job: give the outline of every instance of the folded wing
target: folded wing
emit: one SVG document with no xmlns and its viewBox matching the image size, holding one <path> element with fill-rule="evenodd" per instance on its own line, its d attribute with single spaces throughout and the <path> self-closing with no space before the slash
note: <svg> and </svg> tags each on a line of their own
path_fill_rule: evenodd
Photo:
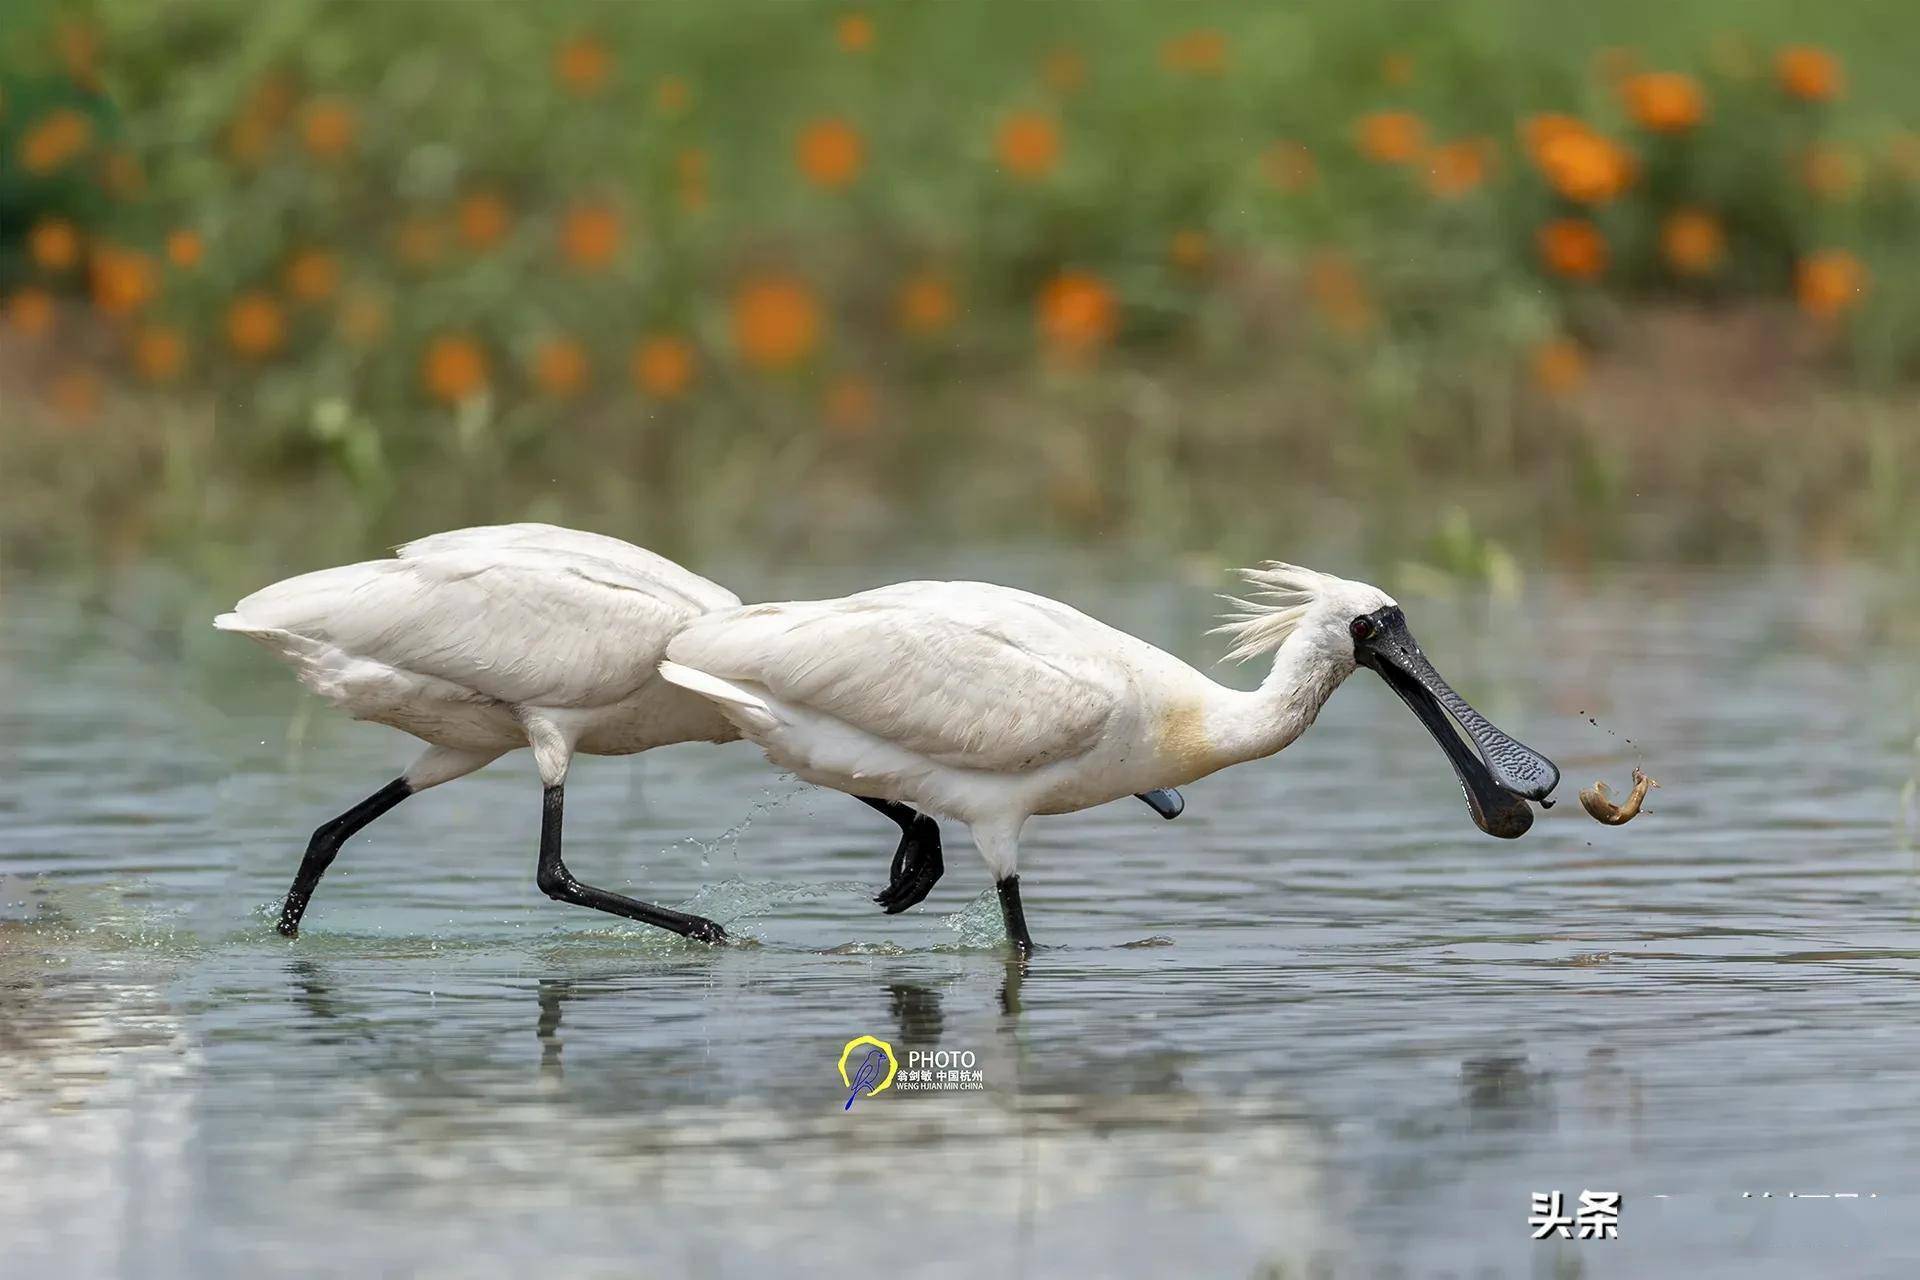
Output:
<svg viewBox="0 0 1920 1280">
<path fill-rule="evenodd" d="M 252 635 L 300 665 L 340 669 L 343 663 L 374 664 L 445 683 L 503 703 L 551 707 L 597 706 L 620 700 L 653 678 L 667 642 L 687 621 L 713 608 L 738 604 L 733 594 L 648 551 L 609 538 L 536 524 L 453 531 L 404 545 L 395 559 L 344 566 L 288 579 L 247 597 L 215 624 Z"/>
<path fill-rule="evenodd" d="M 1097 741 L 1122 699 L 1126 670 L 1102 650 L 1106 627 L 1062 604 L 1009 589 L 974 583 L 909 583 L 835 600 L 754 606 L 711 614 L 689 625 L 667 647 L 672 661 L 722 679 L 759 685 L 778 702 L 818 712 L 951 767 L 1021 772 L 1084 753 Z"/>
</svg>

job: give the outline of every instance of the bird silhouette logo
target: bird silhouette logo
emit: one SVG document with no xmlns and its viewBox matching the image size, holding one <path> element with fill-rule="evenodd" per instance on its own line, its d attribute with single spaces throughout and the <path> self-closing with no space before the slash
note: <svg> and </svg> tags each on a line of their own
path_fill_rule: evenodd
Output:
<svg viewBox="0 0 1920 1280">
<path fill-rule="evenodd" d="M 838 1069 L 843 1084 L 849 1091 L 843 1110 L 850 1110 L 855 1100 L 863 1095 L 870 1097 L 890 1087 L 897 1071 L 897 1060 L 891 1045 L 870 1035 L 863 1035 L 847 1042 L 839 1058 Z M 848 1068 L 855 1051 L 863 1046 L 869 1047 L 850 1077 Z"/>
</svg>

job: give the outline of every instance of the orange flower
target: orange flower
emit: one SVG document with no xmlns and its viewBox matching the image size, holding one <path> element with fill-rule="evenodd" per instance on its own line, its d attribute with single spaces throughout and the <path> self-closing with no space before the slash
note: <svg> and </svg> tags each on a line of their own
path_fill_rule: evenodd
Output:
<svg viewBox="0 0 1920 1280">
<path fill-rule="evenodd" d="M 1685 132 L 1698 126 L 1706 116 L 1705 97 L 1697 81 L 1685 74 L 1669 72 L 1646 72 L 1631 76 L 1620 84 L 1620 94 L 1628 112 L 1640 126 L 1652 132 L 1665 133 Z"/>
<path fill-rule="evenodd" d="M 1311 150 L 1305 145 L 1296 141 L 1278 141 L 1267 147 L 1262 156 L 1261 165 L 1264 176 L 1271 185 L 1282 192 L 1291 194 L 1306 190 L 1315 183 L 1318 173 L 1317 162 Z"/>
<path fill-rule="evenodd" d="M 103 157 L 100 179 L 103 188 L 112 196 L 122 199 L 132 199 L 143 193 L 146 186 L 145 174 L 137 158 L 123 150 L 115 150 Z"/>
<path fill-rule="evenodd" d="M 230 344 L 239 355 L 251 359 L 264 359 L 278 352 L 285 342 L 285 318 L 277 301 L 263 292 L 254 291 L 240 295 L 229 307 L 226 318 L 227 337 Z"/>
<path fill-rule="evenodd" d="M 86 370 L 78 367 L 69 367 L 56 374 L 47 388 L 47 400 L 58 414 L 72 424 L 82 424 L 92 419 L 99 407 L 102 398 L 99 380 Z"/>
<path fill-rule="evenodd" d="M 323 160 L 336 161 L 345 157 L 353 148 L 357 131 L 357 119 L 351 107 L 338 98 L 324 98 L 309 104 L 302 117 L 301 126 L 302 140 L 309 153 Z"/>
<path fill-rule="evenodd" d="M 638 388 L 645 394 L 659 400 L 679 399 L 693 384 L 697 371 L 695 351 L 687 341 L 675 335 L 659 334 L 645 339 L 636 347 L 631 360 L 631 373 Z"/>
<path fill-rule="evenodd" d="M 1198 272 L 1207 266 L 1211 257 L 1211 244 L 1205 232 L 1195 229 L 1188 228 L 1177 230 L 1170 239 L 1168 249 L 1169 258 L 1174 265 L 1184 270 Z"/>
<path fill-rule="evenodd" d="M 1788 46 L 1778 51 L 1775 61 L 1776 76 L 1783 91 L 1790 96 L 1803 101 L 1814 102 L 1830 101 L 1840 96 L 1845 86 L 1844 73 L 1839 61 L 1831 52 L 1811 46 Z"/>
<path fill-rule="evenodd" d="M 142 328 L 135 337 L 132 352 L 132 361 L 139 376 L 152 383 L 164 383 L 174 381 L 184 369 L 187 351 L 185 340 L 177 329 L 161 325 L 150 325 Z"/>
<path fill-rule="evenodd" d="M 331 254 L 319 249 L 306 249 L 296 253 L 288 262 L 284 272 L 284 284 L 287 291 L 296 301 L 307 303 L 321 302 L 332 296 L 338 287 L 341 272 L 338 260 Z"/>
<path fill-rule="evenodd" d="M 1673 212 L 1663 221 L 1660 234 L 1661 252 L 1670 267 L 1677 275 L 1695 277 L 1710 275 L 1720 266 L 1725 250 L 1725 236 L 1719 221 L 1711 212 L 1695 208 L 1683 208 Z"/>
<path fill-rule="evenodd" d="M 434 398 L 448 405 L 458 405 L 486 389 L 490 380 L 486 353 L 475 339 L 461 334 L 446 334 L 435 338 L 429 345 L 422 359 L 420 376 L 423 388 Z"/>
<path fill-rule="evenodd" d="M 702 148 L 683 149 L 676 157 L 677 193 L 681 207 L 689 213 L 698 212 L 707 206 L 709 195 L 708 175 L 709 169 L 708 155 Z"/>
<path fill-rule="evenodd" d="M 1358 272 L 1344 255 L 1331 251 L 1323 251 L 1315 254 L 1309 263 L 1307 283 L 1309 295 L 1322 315 L 1333 328 L 1350 337 L 1357 337 L 1372 328 L 1376 317 L 1371 298 Z"/>
<path fill-rule="evenodd" d="M 503 197 L 492 191 L 470 192 L 458 205 L 456 219 L 462 240 L 470 250 L 483 251 L 492 248 L 505 238 L 511 227 L 512 213 Z"/>
<path fill-rule="evenodd" d="M 655 88 L 655 99 L 658 109 L 665 114 L 675 116 L 682 114 L 690 107 L 692 100 L 692 89 L 685 77 L 669 76 L 662 79 Z"/>
<path fill-rule="evenodd" d="M 1639 71 L 1641 64 L 1641 56 L 1638 50 L 1625 46 L 1608 46 L 1601 49 L 1594 55 L 1593 70 L 1600 78 L 1617 85 Z"/>
<path fill-rule="evenodd" d="M 438 263 L 443 256 L 446 242 L 446 228 L 440 220 L 423 214 L 416 214 L 406 217 L 395 231 L 394 246 L 396 254 L 404 265 L 416 269 L 425 269 Z"/>
<path fill-rule="evenodd" d="M 275 71 L 264 76 L 250 90 L 242 109 L 246 114 L 257 118 L 270 127 L 277 127 L 285 122 L 295 107 L 297 99 L 295 83 L 286 73 Z"/>
<path fill-rule="evenodd" d="M 153 259 L 144 253 L 108 246 L 96 246 L 90 264 L 90 286 L 95 305 L 102 313 L 115 317 L 126 317 L 145 307 L 157 296 L 159 289 L 159 270 Z"/>
<path fill-rule="evenodd" d="M 167 236 L 165 252 L 170 263 L 180 270 L 191 270 L 199 264 L 204 255 L 204 242 L 198 233 L 190 229 L 176 229 Z"/>
<path fill-rule="evenodd" d="M 26 337 L 40 337 L 51 329 L 54 318 L 54 304 L 52 296 L 45 289 L 29 286 L 13 292 L 7 303 L 7 320 L 15 331 Z"/>
<path fill-rule="evenodd" d="M 1056 94 L 1070 94 L 1076 92 L 1085 85 L 1087 71 L 1084 58 L 1077 51 L 1062 48 L 1048 53 L 1042 62 L 1041 75 L 1043 83 Z"/>
<path fill-rule="evenodd" d="M 58 53 L 69 76 L 82 87 L 92 89 L 98 84 L 97 63 L 100 40 L 97 29 L 87 22 L 65 17 L 58 23 L 55 34 Z"/>
<path fill-rule="evenodd" d="M 553 73 L 563 89 L 576 97 L 585 98 L 599 93 L 606 86 L 612 67 L 612 57 L 606 46 L 591 36 L 581 35 L 563 41 L 556 49 L 553 59 Z"/>
<path fill-rule="evenodd" d="M 622 231 L 620 217 L 612 207 L 599 204 L 579 204 L 568 210 L 563 219 L 560 240 L 563 253 L 572 265 L 586 270 L 603 269 L 613 262 L 621 249 Z"/>
<path fill-rule="evenodd" d="M 1424 122 L 1412 113 L 1400 111 L 1379 111 L 1361 117 L 1356 126 L 1356 141 L 1363 155 L 1377 163 L 1394 164 L 1410 163 L 1418 157 L 1425 146 L 1426 132 Z"/>
<path fill-rule="evenodd" d="M 384 337 L 388 330 L 388 310 L 385 298 L 363 287 L 351 291 L 344 296 L 339 306 L 337 323 L 340 334 L 349 344 L 362 349 L 370 348 Z"/>
<path fill-rule="evenodd" d="M 1460 198 L 1481 186 L 1488 176 L 1495 147 L 1490 139 L 1478 138 L 1460 140 L 1440 145 L 1427 153 L 1425 181 L 1428 191 L 1437 198 L 1449 200 Z"/>
<path fill-rule="evenodd" d="M 1869 282 L 1864 266 L 1850 253 L 1844 250 L 1823 250 L 1804 257 L 1797 266 L 1796 289 L 1799 304 L 1804 312 L 1818 320 L 1832 321 L 1856 307 L 1868 292 Z"/>
<path fill-rule="evenodd" d="M 1612 200 L 1630 187 L 1636 175 L 1634 157 L 1624 147 L 1596 132 L 1577 119 L 1557 114 L 1532 117 L 1523 128 L 1532 159 L 1552 187 L 1564 198 L 1582 203 L 1597 204 Z"/>
<path fill-rule="evenodd" d="M 1815 195 L 1824 199 L 1838 201 L 1846 199 L 1855 193 L 1862 179 L 1863 166 L 1858 157 L 1848 150 L 1832 144 L 1817 143 L 1807 148 L 1800 157 L 1799 174 L 1804 185 Z"/>
<path fill-rule="evenodd" d="M 823 415 L 834 436 L 844 439 L 859 439 L 869 434 L 876 416 L 878 398 L 873 384 L 867 379 L 856 374 L 843 374 L 833 379 L 826 389 L 823 399 Z"/>
<path fill-rule="evenodd" d="M 1543 157 L 1554 143 L 1564 136 L 1590 132 L 1590 127 L 1579 118 L 1562 113 L 1540 113 L 1528 117 L 1521 122 L 1518 131 L 1529 156 L 1536 165 L 1544 165 Z"/>
<path fill-rule="evenodd" d="M 952 287 L 946 277 L 934 271 L 925 271 L 907 279 L 900 288 L 896 301 L 896 313 L 900 327 L 912 333 L 930 335 L 944 331 L 951 324 L 956 308 Z"/>
<path fill-rule="evenodd" d="M 227 155 L 236 164 L 250 166 L 258 164 L 266 155 L 275 136 L 275 126 L 259 116 L 248 114 L 237 119 L 228 126 L 224 138 Z"/>
<path fill-rule="evenodd" d="M 821 321 L 818 305 L 805 283 L 790 276 L 771 276 L 748 283 L 734 295 L 732 311 L 732 326 L 735 345 L 747 363 L 765 370 L 785 368 L 804 360 L 818 344 Z"/>
<path fill-rule="evenodd" d="M 1103 280 L 1088 272 L 1068 270 L 1059 273 L 1046 282 L 1039 294 L 1037 307 L 1040 336 L 1055 354 L 1076 357 L 1089 355 L 1108 343 L 1118 329 L 1119 305 L 1115 294 Z"/>
<path fill-rule="evenodd" d="M 556 337 L 544 341 L 536 347 L 533 360 L 533 378 L 542 392 L 557 399 L 570 399 L 584 389 L 590 376 L 590 360 L 582 344 L 568 337 Z"/>
<path fill-rule="evenodd" d="M 1161 62 L 1169 71 L 1216 77 L 1225 71 L 1228 58 L 1228 48 L 1225 35 L 1217 29 L 1198 29 L 1167 40 L 1161 45 Z"/>
<path fill-rule="evenodd" d="M 864 142 L 860 133 L 848 122 L 839 118 L 826 118 L 807 123 L 798 136 L 795 147 L 795 160 L 802 174 L 813 185 L 829 189 L 845 188 L 858 177 L 864 162 Z"/>
<path fill-rule="evenodd" d="M 1533 350 L 1530 362 L 1534 381 L 1539 388 L 1552 395 L 1564 395 L 1575 391 L 1584 382 L 1587 368 L 1586 356 L 1579 344 L 1569 338 L 1557 337 L 1541 343 Z"/>
<path fill-rule="evenodd" d="M 1415 72 L 1415 62 L 1411 55 L 1404 52 L 1391 52 L 1382 56 L 1379 68 L 1382 81 L 1389 86 L 1404 87 L 1412 82 Z"/>
<path fill-rule="evenodd" d="M 69 269 L 79 261 L 81 241 L 78 231 L 70 221 L 55 217 L 45 217 L 36 222 L 28 234 L 29 255 L 37 266 L 44 270 L 57 272 Z"/>
<path fill-rule="evenodd" d="M 1053 117 L 1042 112 L 1028 111 L 1009 116 L 1001 124 L 996 135 L 996 152 L 1002 167 L 1019 179 L 1034 180 L 1046 176 L 1057 166 L 1061 150 L 1061 134 Z"/>
<path fill-rule="evenodd" d="M 17 150 L 20 165 L 27 173 L 44 176 L 62 167 L 89 149 L 93 139 L 93 125 L 90 118 L 70 108 L 60 108 L 49 113 L 27 129 L 20 138 Z"/>
<path fill-rule="evenodd" d="M 854 12 L 842 15 L 836 23 L 836 37 L 841 50 L 850 53 L 866 53 L 871 49 L 874 38 L 874 26 L 870 18 L 863 13 Z"/>
<path fill-rule="evenodd" d="M 1537 247 L 1543 262 L 1553 273 L 1568 279 L 1591 281 L 1604 274 L 1609 261 L 1608 246 L 1599 229 L 1586 219 L 1562 218 L 1546 223 L 1537 233 Z"/>
</svg>

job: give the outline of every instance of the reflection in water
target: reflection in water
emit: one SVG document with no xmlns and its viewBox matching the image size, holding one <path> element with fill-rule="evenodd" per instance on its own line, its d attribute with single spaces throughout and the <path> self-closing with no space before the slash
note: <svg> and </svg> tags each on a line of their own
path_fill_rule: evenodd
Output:
<svg viewBox="0 0 1920 1280">
<path fill-rule="evenodd" d="M 890 981 L 887 985 L 895 1027 L 895 1039 L 903 1043 L 932 1045 L 942 1043 L 944 1025 L 939 994 L 931 987 L 920 983 L 905 981 Z"/>
<path fill-rule="evenodd" d="M 1533 1070 L 1524 1056 L 1504 1055 L 1468 1059 L 1460 1065 L 1462 1104 L 1473 1127 L 1496 1130 L 1550 1127 L 1554 1120 L 1553 1095 L 1546 1073 Z"/>
<path fill-rule="evenodd" d="M 537 983 L 539 1012 L 536 1028 L 536 1036 L 541 1048 L 540 1068 L 543 1074 L 557 1079 L 563 1075 L 562 1053 L 563 1043 L 559 1034 L 564 1003 L 571 997 L 574 984 L 568 979 L 540 978 Z"/>
<path fill-rule="evenodd" d="M 1421 636 L 1476 702 L 1585 774 L 1616 776 L 1634 759 L 1581 709 L 1632 739 L 1667 783 L 1659 812 L 1614 830 L 1560 805 L 1524 841 L 1495 845 L 1465 824 L 1444 761 L 1381 689 L 1345 691 L 1286 756 L 1204 780 L 1179 824 L 1144 821 L 1131 803 L 1031 824 L 1022 881 L 1051 943 L 1026 968 L 1008 959 L 983 869 L 958 855 L 924 909 L 889 917 L 873 908 L 871 830 L 739 748 L 692 748 L 579 766 L 578 856 L 607 881 L 738 923 L 758 944 L 708 952 L 623 923 L 581 919 L 526 892 L 529 768 L 507 759 L 452 795 L 399 809 L 331 872 L 325 913 L 291 944 L 270 928 L 291 860 L 288 813 L 317 812 L 408 749 L 383 731 L 311 716 L 266 660 L 120 650 L 10 594 L 0 633 L 0 1268 L 10 1275 L 258 1276 L 298 1259 L 335 1274 L 581 1274 L 838 1274 L 883 1262 L 897 1274 L 1531 1275 L 1573 1256 L 1595 1276 L 1649 1274 L 1646 1249 L 1702 1275 L 1800 1276 L 1878 1248 L 1890 1228 L 1867 1204 L 1759 1218 L 1727 1189 L 1905 1185 L 1912 1152 L 1893 1116 L 1920 1108 L 1920 958 L 1912 933 L 1912 863 L 1896 828 L 1913 738 L 1912 658 L 1830 633 L 1808 645 L 1804 599 L 1768 583 L 1689 578 L 1607 589 L 1543 580 L 1524 619 L 1466 603 L 1419 602 Z M 1072 563 L 955 568 L 1032 585 L 1157 640 L 1195 635 L 1211 606 L 1204 587 L 1099 588 Z M 978 1055 L 987 1085 L 980 1093 L 888 1091 L 844 1113 L 836 1056 L 857 1035 Z M 1628 1204 L 1617 1253 L 1539 1254 L 1523 1238 L 1529 1190 L 1617 1187 Z M 770 598 L 854 584 L 740 581 Z"/>
</svg>

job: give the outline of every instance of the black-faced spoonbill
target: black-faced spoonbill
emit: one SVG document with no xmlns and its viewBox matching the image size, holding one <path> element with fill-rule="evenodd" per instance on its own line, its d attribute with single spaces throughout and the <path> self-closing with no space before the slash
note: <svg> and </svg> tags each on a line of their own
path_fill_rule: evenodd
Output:
<svg viewBox="0 0 1920 1280">
<path fill-rule="evenodd" d="M 511 750 L 531 746 L 545 790 L 536 884 L 555 900 L 608 911 L 711 943 L 726 938 L 720 924 L 583 884 L 566 867 L 561 854 L 564 782 L 573 754 L 623 755 L 681 742 L 736 740 L 736 728 L 707 702 L 657 677 L 668 639 L 686 622 L 710 610 L 740 605 L 736 594 L 652 552 L 606 536 L 536 523 L 455 530 L 400 546 L 395 557 L 304 574 L 256 591 L 213 625 L 252 637 L 293 666 L 303 684 L 355 717 L 403 729 L 431 745 L 399 778 L 315 830 L 280 914 L 279 932 L 293 936 L 319 881 L 347 839 L 411 795 L 471 773 Z M 889 885 L 875 899 L 891 913 L 923 900 L 943 869 L 937 827 L 906 805 L 866 798 L 902 828 Z M 1183 807 L 1177 792 L 1161 791 L 1139 797 L 1170 819 Z"/>
<path fill-rule="evenodd" d="M 398 778 L 315 831 L 281 911 L 279 932 L 294 936 L 315 887 L 346 839 L 411 795 L 471 773 L 511 750 L 531 746 L 545 791 L 536 883 L 549 897 L 646 922 L 706 942 L 726 939 L 717 923 L 580 883 L 561 859 L 564 780 L 575 752 L 619 756 L 673 743 L 734 740 L 738 735 L 722 715 L 655 676 L 668 639 L 687 621 L 711 609 L 739 605 L 738 596 L 662 557 L 611 537 L 534 523 L 454 530 L 406 543 L 393 558 L 331 568 L 290 578 L 247 596 L 213 625 L 251 637 L 292 665 L 303 684 L 353 716 L 404 730 L 431 745 Z"/>
<path fill-rule="evenodd" d="M 1032 949 L 1019 893 L 1017 840 L 1031 815 L 1072 812 L 1127 795 L 1186 784 L 1229 765 L 1272 755 L 1298 739 L 1336 688 L 1361 664 L 1378 672 L 1432 733 L 1459 776 L 1473 821 L 1491 835 L 1517 838 L 1534 820 L 1526 800 L 1545 800 L 1560 777 L 1555 764 L 1495 728 L 1444 682 L 1421 652 L 1397 603 L 1374 586 L 1270 562 L 1241 574 L 1255 588 L 1225 625 L 1236 660 L 1271 652 L 1272 668 L 1256 692 L 1227 689 L 1172 655 L 1051 599 L 995 585 L 964 582 L 910 582 L 833 600 L 765 604 L 714 611 L 692 621 L 669 642 L 661 673 L 669 682 L 706 698 L 777 764 L 812 782 L 920 810 L 966 823 L 995 881 L 1009 936 L 1023 954 Z M 1472 742 L 1471 751 L 1449 722 L 1449 714 Z"/>
</svg>

